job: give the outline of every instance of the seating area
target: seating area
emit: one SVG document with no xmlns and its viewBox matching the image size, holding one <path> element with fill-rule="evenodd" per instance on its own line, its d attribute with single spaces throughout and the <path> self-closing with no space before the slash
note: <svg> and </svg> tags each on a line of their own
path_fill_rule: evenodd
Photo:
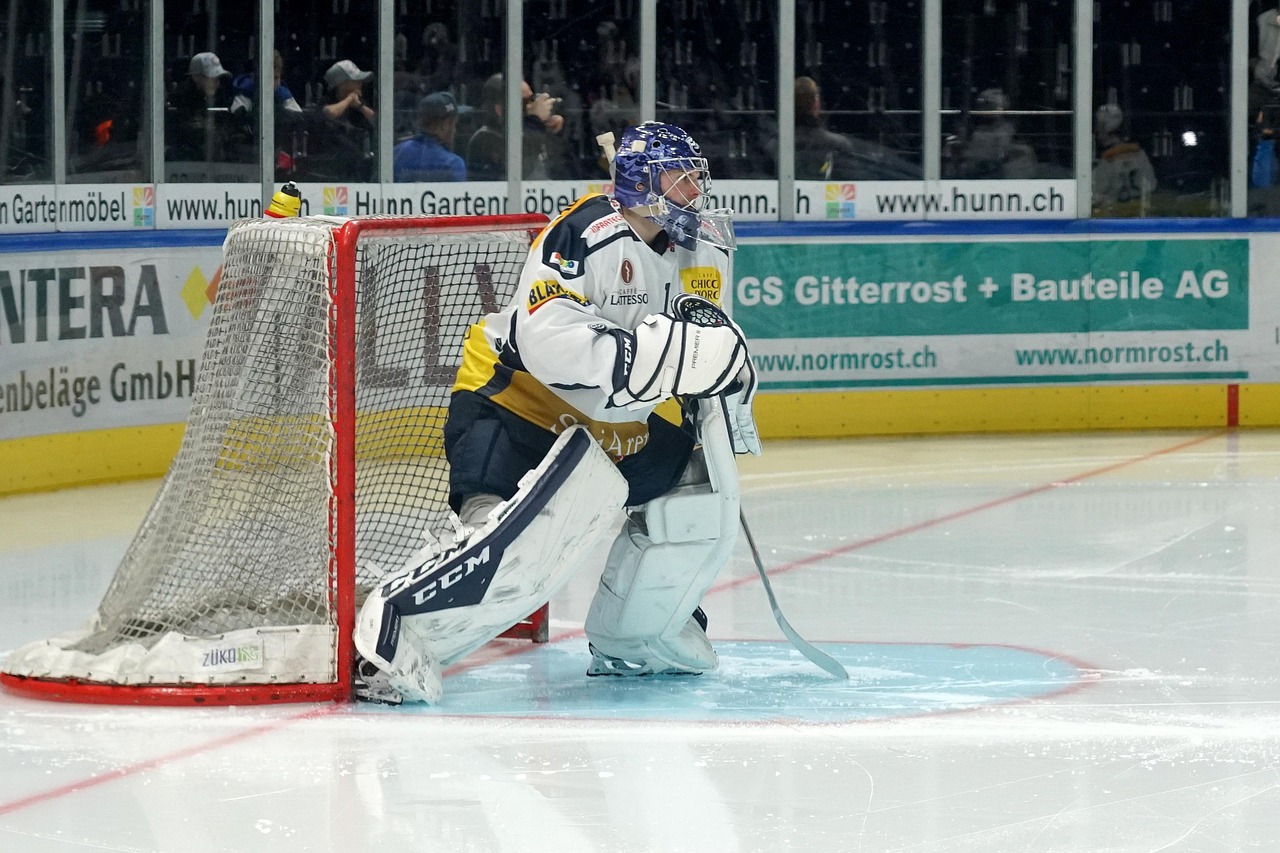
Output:
<svg viewBox="0 0 1280 853">
<path fill-rule="evenodd" d="M 257 71 L 258 4 L 220 0 L 83 0 L 64 8 L 66 104 L 56 104 L 50 85 L 53 54 L 47 3 L 15 3 L 0 36 L 14 46 L 5 56 L 1 181 L 13 184 L 53 180 L 52 116 L 56 106 L 65 116 L 67 180 L 150 181 L 149 86 L 151 2 L 162 4 L 163 89 L 168 99 L 187 75 L 191 56 L 213 49 L 227 72 L 226 89 Z M 1213 215 L 1225 194 L 1230 147 L 1231 5 L 1215 0 L 1136 0 L 1126 3 L 1094 3 L 1093 101 L 1122 109 L 1121 132 L 1145 151 L 1158 178 L 1151 211 L 1168 215 Z M 941 0 L 942 176 L 1064 178 L 1074 172 L 1075 3 L 1002 0 Z M 656 118 L 682 124 L 700 139 L 718 178 L 770 180 L 779 174 L 778 0 L 662 0 L 657 9 Z M 833 170 L 835 180 L 917 179 L 923 171 L 923 2 L 801 0 L 795 4 L 795 75 L 813 78 L 821 92 L 822 122 L 856 146 Z M 605 178 L 594 137 L 639 119 L 640 1 L 531 0 L 523 5 L 525 68 L 530 87 L 556 97 L 563 119 L 550 177 L 573 180 Z M 394 3 L 394 81 L 370 80 L 362 92 L 371 109 L 389 96 L 396 141 L 415 133 L 415 105 L 428 92 L 451 91 L 459 106 L 458 149 L 481 123 L 481 86 L 504 67 L 505 0 Z M 340 59 L 369 71 L 378 67 L 378 0 L 279 0 L 273 4 L 275 41 L 282 58 L 281 82 L 309 117 L 326 101 L 325 72 Z M 376 139 L 357 157 L 322 149 L 315 121 L 276 130 L 279 179 L 350 180 L 379 173 Z M 974 138 L 996 123 L 1031 152 L 1018 174 L 979 172 L 963 154 Z M 219 162 L 259 163 L 249 117 L 249 146 L 223 146 Z M 1276 0 L 1248 0 L 1250 54 L 1258 52 L 1257 18 Z M 1269 106 L 1280 116 L 1280 86 L 1251 95 L 1250 116 Z M 992 109 L 984 94 L 1001 92 L 1003 107 Z"/>
</svg>

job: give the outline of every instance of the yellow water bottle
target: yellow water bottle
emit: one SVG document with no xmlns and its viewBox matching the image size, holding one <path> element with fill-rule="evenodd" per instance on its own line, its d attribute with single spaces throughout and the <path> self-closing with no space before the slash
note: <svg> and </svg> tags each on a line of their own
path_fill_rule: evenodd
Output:
<svg viewBox="0 0 1280 853">
<path fill-rule="evenodd" d="M 274 218 L 287 218 L 299 216 L 301 208 L 301 194 L 300 190 L 295 182 L 289 181 L 274 194 L 270 203 L 265 212 L 266 216 Z"/>
</svg>

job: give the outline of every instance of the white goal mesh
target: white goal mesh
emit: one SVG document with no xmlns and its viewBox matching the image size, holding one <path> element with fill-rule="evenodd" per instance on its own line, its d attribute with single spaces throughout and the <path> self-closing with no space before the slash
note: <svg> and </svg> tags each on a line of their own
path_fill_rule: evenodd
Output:
<svg viewBox="0 0 1280 853">
<path fill-rule="evenodd" d="M 311 219 L 240 221 L 228 231 L 219 290 L 181 448 L 96 613 L 80 630 L 16 650 L 5 663 L 4 684 L 21 687 L 29 680 L 58 682 L 58 698 L 75 698 L 74 689 L 155 687 L 162 697 L 196 687 L 266 685 L 271 690 L 216 694 L 225 702 L 323 698 L 327 692 L 306 687 L 292 695 L 282 685 L 327 685 L 346 696 L 350 613 L 381 570 L 398 566 L 423 544 L 423 530 L 439 530 L 449 510 L 441 427 L 468 325 L 510 298 L 539 217 L 422 220 L 374 217 L 346 222 Z"/>
</svg>

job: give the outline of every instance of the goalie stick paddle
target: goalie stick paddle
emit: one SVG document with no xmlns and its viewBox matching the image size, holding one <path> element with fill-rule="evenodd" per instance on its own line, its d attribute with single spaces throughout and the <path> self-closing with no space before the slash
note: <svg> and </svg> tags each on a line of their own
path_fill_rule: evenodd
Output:
<svg viewBox="0 0 1280 853">
<path fill-rule="evenodd" d="M 838 679 L 849 680 L 847 669 L 832 657 L 817 648 L 800 636 L 790 624 L 781 611 L 758 549 L 744 514 L 740 511 L 739 518 L 757 569 L 771 606 L 775 620 L 785 636 L 808 660 Z"/>
</svg>

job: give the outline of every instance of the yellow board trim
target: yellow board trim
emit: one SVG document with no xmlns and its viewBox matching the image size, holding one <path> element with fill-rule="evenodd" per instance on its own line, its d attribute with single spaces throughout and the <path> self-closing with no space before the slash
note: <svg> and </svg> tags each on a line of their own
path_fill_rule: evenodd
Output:
<svg viewBox="0 0 1280 853">
<path fill-rule="evenodd" d="M 767 438 L 828 438 L 873 435 L 1194 428 L 1229 426 L 1229 385 L 1180 385 L 1041 387 L 782 393 L 763 393 L 757 398 L 756 415 L 761 435 Z M 1239 426 L 1280 426 L 1280 384 L 1239 385 L 1238 420 Z"/>
<path fill-rule="evenodd" d="M 166 424 L 40 436 L 0 441 L 0 495 L 163 476 L 177 452 L 184 430 L 184 424 Z"/>
<path fill-rule="evenodd" d="M 1253 384 L 1239 386 L 1239 425 L 1253 427 L 1271 427 L 1280 425 L 1280 384 Z"/>
<path fill-rule="evenodd" d="M 761 435 L 766 439 L 850 437 L 880 435 L 1229 427 L 1230 393 L 1228 385 L 1086 386 L 783 393 L 761 393 L 756 400 L 756 413 Z M 184 428 L 181 423 L 0 440 L 0 495 L 163 476 L 179 447 Z M 376 438 L 371 426 L 412 417 L 421 425 L 440 424 L 444 410 L 390 412 L 369 416 L 360 428 L 371 437 L 364 451 L 380 457 L 400 453 L 433 454 L 441 451 L 433 441 L 407 446 L 400 440 Z M 1240 427 L 1280 427 L 1280 384 L 1239 385 L 1236 402 Z"/>
</svg>

